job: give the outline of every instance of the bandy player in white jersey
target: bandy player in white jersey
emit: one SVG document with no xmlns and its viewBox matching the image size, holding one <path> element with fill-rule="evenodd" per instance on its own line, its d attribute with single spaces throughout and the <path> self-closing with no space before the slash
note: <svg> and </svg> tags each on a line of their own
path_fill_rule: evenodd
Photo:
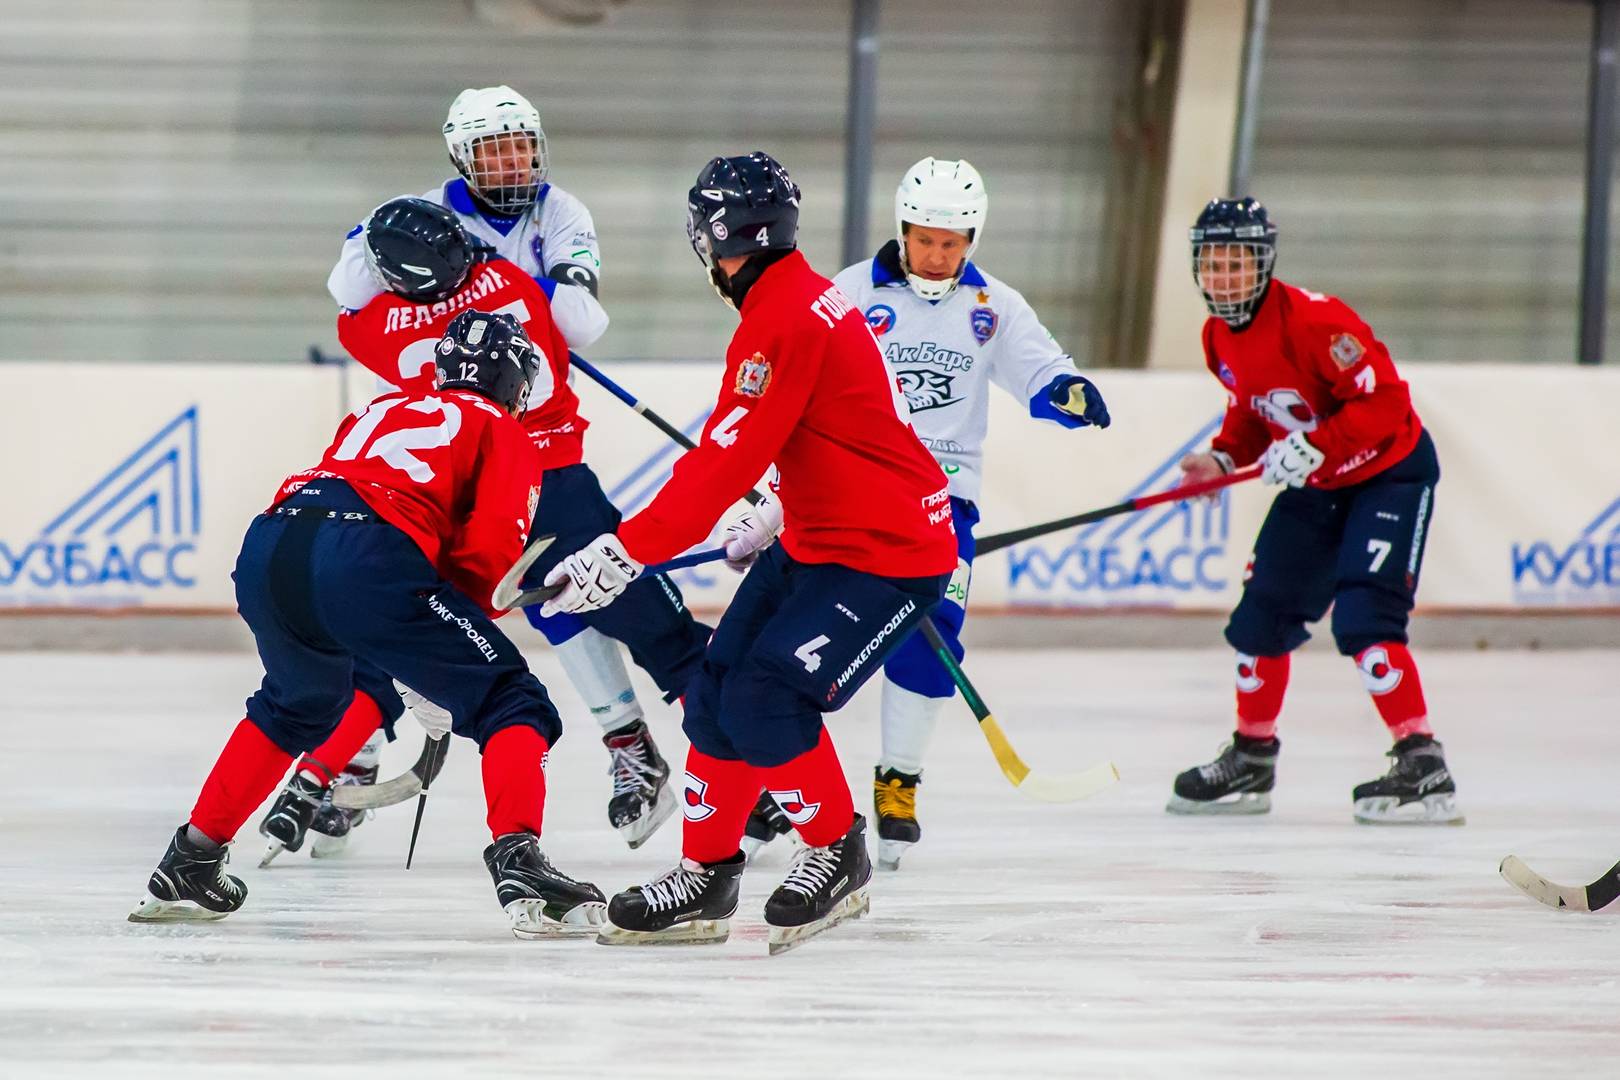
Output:
<svg viewBox="0 0 1620 1080">
<path fill-rule="evenodd" d="M 964 653 L 958 639 L 968 596 L 991 382 L 1026 404 L 1032 417 L 1069 428 L 1108 427 L 1111 418 L 1101 395 L 1048 332 L 1022 295 L 969 260 L 982 237 L 988 202 L 982 178 L 968 162 L 926 158 L 907 170 L 896 193 L 896 235 L 870 259 L 845 268 L 834 283 L 862 309 L 909 404 L 912 427 L 947 475 L 960 561 L 934 622 L 959 659 Z M 885 665 L 882 704 L 882 754 L 875 770 L 874 795 L 881 867 L 894 870 L 904 852 L 921 837 L 914 804 L 926 747 L 943 703 L 956 693 L 952 679 L 921 633 L 913 634 Z M 767 798 L 756 809 L 748 831 L 754 847 L 786 829 Z"/>
<path fill-rule="evenodd" d="M 597 297 L 601 255 L 591 214 L 581 200 L 549 182 L 547 142 L 536 106 L 505 85 L 462 90 L 451 105 L 441 132 L 458 175 L 419 196 L 455 212 L 468 236 L 534 277 L 549 299 L 551 316 L 570 348 L 579 352 L 599 340 L 609 319 Z M 537 604 L 524 613 L 552 645 L 569 678 L 601 726 L 612 758 L 613 795 L 608 816 L 632 846 L 639 846 L 675 809 L 673 789 L 667 789 L 668 768 L 650 737 L 618 643 L 572 614 L 542 618 Z M 369 264 L 363 223 L 349 232 L 327 285 L 340 307 L 357 311 L 382 293 L 382 283 Z M 558 498 L 603 510 L 612 508 L 593 473 L 585 463 L 549 472 L 544 490 Z M 381 741 L 365 747 L 357 766 L 370 765 Z M 542 517 L 553 510 L 543 497 Z"/>
</svg>

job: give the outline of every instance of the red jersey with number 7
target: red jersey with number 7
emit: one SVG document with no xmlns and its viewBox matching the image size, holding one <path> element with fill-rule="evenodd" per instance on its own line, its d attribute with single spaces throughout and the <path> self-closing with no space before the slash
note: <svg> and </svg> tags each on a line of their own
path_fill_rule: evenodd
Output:
<svg viewBox="0 0 1620 1080">
<path fill-rule="evenodd" d="M 775 463 L 785 527 L 780 540 L 789 556 L 804 563 L 836 563 L 884 577 L 921 577 L 954 571 L 958 559 L 945 476 L 910 427 L 907 406 L 864 317 L 848 298 L 795 251 L 768 267 L 743 299 L 740 324 L 730 344 L 719 398 L 696 446 L 676 462 L 672 476 L 646 508 L 621 524 L 618 534 L 628 553 L 644 564 L 667 560 L 705 539 L 714 523 Z"/>
<path fill-rule="evenodd" d="M 522 426 L 493 402 L 471 391 L 449 390 L 438 394 L 386 394 L 345 419 L 318 466 L 287 477 L 270 505 L 274 507 L 299 490 L 322 479 L 343 479 L 384 520 L 407 534 L 439 572 L 492 615 L 500 614 L 492 603 L 493 588 L 522 553 L 539 496 L 542 469 L 539 456 Z"/>
<path fill-rule="evenodd" d="M 1202 335 L 1207 367 L 1231 393 L 1223 426 L 1212 442 L 1212 449 L 1228 453 L 1239 468 L 1256 461 L 1270 443 L 1297 430 L 1326 457 L 1308 479 L 1309 486 L 1327 489 L 1346 487 L 1366 480 L 1406 458 L 1416 444 L 1423 428 L 1412 406 L 1408 386 L 1399 375 L 1386 347 L 1351 309 L 1339 299 L 1274 281 L 1250 324 L 1238 332 L 1216 317 L 1207 321 Z"/>
<path fill-rule="evenodd" d="M 529 395 L 530 406 L 521 419 L 548 469 L 577 464 L 582 460 L 582 441 L 588 423 L 578 415 L 578 400 L 568 383 L 569 357 L 567 342 L 552 318 L 549 297 L 555 281 L 538 281 L 505 259 L 490 259 L 475 266 L 461 289 L 444 301 L 425 305 L 384 291 L 359 311 L 340 313 L 337 324 L 338 339 L 349 354 L 389 385 L 407 393 L 431 394 L 435 385 L 434 349 L 452 318 L 470 309 L 515 316 L 547 361 Z"/>
</svg>

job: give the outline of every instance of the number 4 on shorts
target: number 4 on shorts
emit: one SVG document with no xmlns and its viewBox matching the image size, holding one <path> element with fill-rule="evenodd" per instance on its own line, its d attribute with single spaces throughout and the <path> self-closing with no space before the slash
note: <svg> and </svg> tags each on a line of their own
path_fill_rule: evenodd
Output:
<svg viewBox="0 0 1620 1080">
<path fill-rule="evenodd" d="M 830 638 L 825 635 L 818 635 L 797 648 L 794 655 L 803 663 L 807 673 L 815 673 L 822 664 L 822 660 L 817 650 L 830 643 Z"/>
</svg>

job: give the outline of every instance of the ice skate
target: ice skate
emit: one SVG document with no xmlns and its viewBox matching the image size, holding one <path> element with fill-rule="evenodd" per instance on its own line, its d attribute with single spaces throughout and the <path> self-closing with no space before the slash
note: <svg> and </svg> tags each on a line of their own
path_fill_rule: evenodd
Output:
<svg viewBox="0 0 1620 1080">
<path fill-rule="evenodd" d="M 240 908 L 246 899 L 247 889 L 241 880 L 224 872 L 224 866 L 228 859 L 228 845 L 210 849 L 190 842 L 185 825 L 178 829 L 167 850 L 149 879 L 146 895 L 128 916 L 130 922 L 209 921 L 221 919 Z"/>
<path fill-rule="evenodd" d="M 497 838 L 484 852 L 484 859 L 497 889 L 498 898 L 509 917 L 513 934 L 520 939 L 532 939 L 595 931 L 602 923 L 606 907 L 604 896 L 595 885 L 573 879 L 555 868 L 540 850 L 537 837 L 530 833 L 510 833 Z"/>
<path fill-rule="evenodd" d="M 1256 739 L 1234 733 L 1232 740 L 1213 762 L 1187 770 L 1176 777 L 1172 797 L 1166 807 L 1168 812 L 1182 814 L 1247 815 L 1268 813 L 1271 807 L 1270 794 L 1275 782 L 1275 765 L 1280 743 L 1276 738 Z"/>
<path fill-rule="evenodd" d="M 1353 789 L 1354 815 L 1358 822 L 1370 824 L 1462 825 L 1466 819 L 1456 805 L 1455 786 L 1443 757 L 1443 747 L 1430 736 L 1419 734 L 1400 740 L 1387 754 L 1395 760 L 1382 778 L 1358 785 Z"/>
<path fill-rule="evenodd" d="M 857 813 L 847 834 L 826 847 L 805 847 L 799 854 L 787 876 L 765 904 L 765 919 L 770 928 L 768 952 L 773 956 L 796 947 L 848 919 L 858 919 L 869 910 L 869 888 L 872 872 L 865 839 L 865 819 Z"/>
<path fill-rule="evenodd" d="M 258 830 L 270 842 L 258 865 L 264 869 L 284 850 L 295 852 L 301 849 L 314 818 L 327 796 L 326 789 L 305 772 L 296 772 L 285 786 L 265 818 L 259 823 Z"/>
<path fill-rule="evenodd" d="M 917 788 L 920 782 L 920 774 L 908 774 L 892 768 L 885 770 L 879 767 L 875 769 L 874 790 L 874 804 L 878 826 L 879 869 L 897 870 L 901 859 L 910 847 L 919 841 L 921 833 L 915 810 Z"/>
<path fill-rule="evenodd" d="M 760 851 L 778 836 L 794 835 L 791 822 L 767 791 L 762 791 L 746 822 L 744 835 L 740 842 L 740 848 L 748 862 L 753 862 Z"/>
<path fill-rule="evenodd" d="M 639 848 L 677 809 L 677 794 L 669 784 L 670 767 L 660 754 L 644 721 L 639 720 L 623 729 L 604 735 L 603 740 L 611 755 L 609 772 L 614 784 L 608 810 L 610 822 L 632 849 Z"/>
<path fill-rule="evenodd" d="M 378 766 L 357 767 L 352 763 L 339 774 L 336 781 L 324 794 L 322 804 L 310 822 L 310 857 L 315 858 L 331 858 L 342 854 L 348 847 L 353 831 L 372 816 L 371 810 L 344 810 L 333 804 L 332 793 L 336 788 L 348 785 L 375 785 L 379 774 Z"/>
<path fill-rule="evenodd" d="M 729 919 L 735 914 L 745 861 L 740 853 L 728 861 L 706 864 L 682 858 L 675 868 L 658 878 L 614 895 L 608 907 L 607 920 L 596 940 L 605 945 L 695 944 L 725 942 L 729 935 Z"/>
</svg>

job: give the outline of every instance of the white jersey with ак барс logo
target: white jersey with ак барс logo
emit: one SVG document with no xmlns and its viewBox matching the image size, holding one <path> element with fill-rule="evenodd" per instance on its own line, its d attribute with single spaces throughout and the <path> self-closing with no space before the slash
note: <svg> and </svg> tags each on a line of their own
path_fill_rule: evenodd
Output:
<svg viewBox="0 0 1620 1080">
<path fill-rule="evenodd" d="M 968 262 L 957 287 L 939 302 L 924 301 L 909 287 L 898 263 L 898 243 L 891 240 L 876 257 L 844 269 L 833 281 L 865 314 L 889 367 L 909 404 L 912 427 L 946 472 L 951 496 L 976 502 L 981 486 L 983 444 L 988 428 L 988 385 L 991 381 L 1025 404 L 1034 418 L 1056 420 L 1055 410 L 1046 400 L 1047 389 L 1055 379 L 1078 374 L 1072 359 L 1063 351 L 1019 292 Z"/>
<path fill-rule="evenodd" d="M 546 183 L 534 207 L 515 217 L 490 217 L 481 212 L 469 193 L 466 181 L 458 176 L 419 196 L 454 211 L 471 237 L 494 248 L 497 255 L 519 267 L 540 282 L 550 299 L 552 316 L 571 348 L 582 351 L 601 337 L 608 325 L 608 315 L 591 291 L 582 284 L 569 284 L 571 267 L 577 267 L 592 278 L 600 278 L 600 253 L 591 213 L 577 197 Z M 383 290 L 366 264 L 362 224 L 350 231 L 328 280 L 328 290 L 341 308 L 357 312 Z M 561 280 L 551 276 L 561 268 Z"/>
</svg>

